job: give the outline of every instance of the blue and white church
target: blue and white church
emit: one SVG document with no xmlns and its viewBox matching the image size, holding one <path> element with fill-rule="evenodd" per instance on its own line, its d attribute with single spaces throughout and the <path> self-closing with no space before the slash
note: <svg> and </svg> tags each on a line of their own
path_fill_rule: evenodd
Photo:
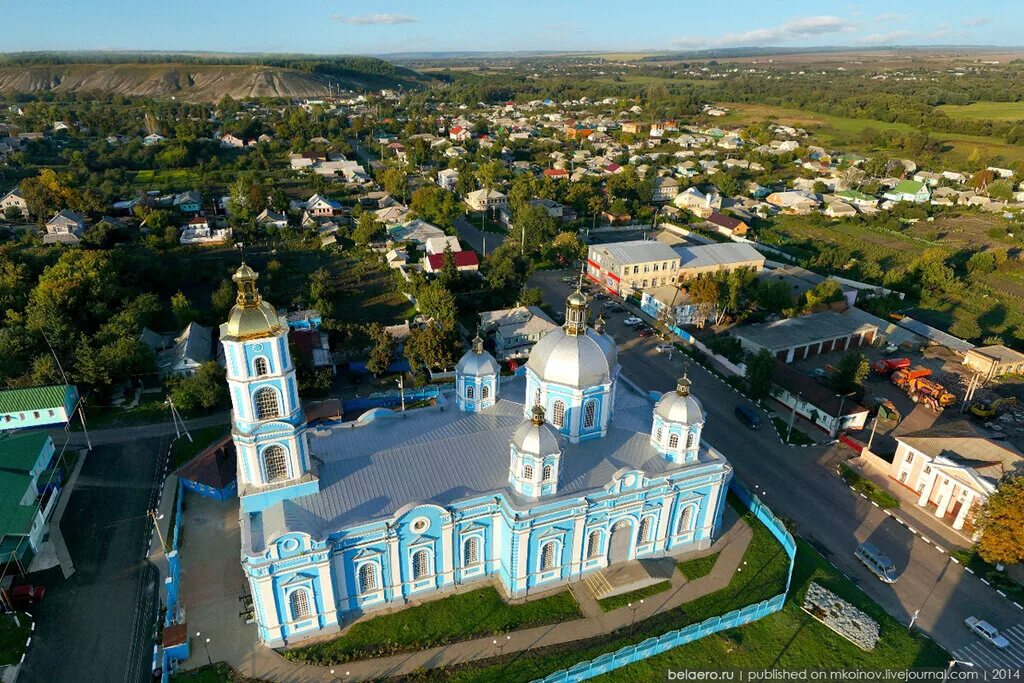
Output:
<svg viewBox="0 0 1024 683">
<path fill-rule="evenodd" d="M 655 402 L 621 378 L 616 346 L 600 318 L 589 326 L 587 297 L 578 290 L 567 298 L 564 327 L 547 334 L 534 348 L 523 373 L 505 379 L 478 337 L 457 366 L 454 390 L 441 395 L 437 405 L 404 412 L 377 409 L 334 427 L 310 427 L 305 421 L 287 343 L 287 324 L 256 291 L 257 274 L 243 263 L 234 276 L 239 298 L 221 332 L 233 410 L 233 435 L 238 455 L 242 569 L 250 584 L 260 639 L 275 647 L 336 630 L 366 612 L 438 596 L 464 586 L 496 585 L 508 597 L 523 598 L 557 588 L 618 563 L 708 548 L 717 533 L 732 470 L 724 456 L 701 440 L 706 415 L 687 378 Z"/>
</svg>

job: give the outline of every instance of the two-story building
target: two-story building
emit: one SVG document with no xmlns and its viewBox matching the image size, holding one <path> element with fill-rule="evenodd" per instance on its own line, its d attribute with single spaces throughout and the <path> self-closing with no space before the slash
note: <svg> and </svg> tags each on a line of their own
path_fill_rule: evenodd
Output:
<svg viewBox="0 0 1024 683">
<path fill-rule="evenodd" d="M 63 471 L 51 468 L 55 453 L 54 443 L 46 431 L 37 431 L 17 436 L 11 435 L 0 437 L 0 565 L 8 571 L 19 574 L 26 573 L 43 540 L 49 519 L 59 495 L 63 481 Z"/>
<path fill-rule="evenodd" d="M 45 386 L 0 390 L 0 432 L 4 431 L 37 427 L 62 425 L 67 423 L 73 414 L 78 401 L 78 391 L 74 385 L 51 385 Z"/>
<path fill-rule="evenodd" d="M 620 296 L 639 295 L 642 289 L 670 284 L 677 281 L 681 258 L 672 247 L 660 242 L 651 240 L 634 240 L 614 243 L 591 245 L 588 250 L 587 263 L 587 277 L 612 293 Z"/>
<path fill-rule="evenodd" d="M 480 313 L 481 330 L 489 334 L 493 331 L 496 355 L 499 360 L 527 357 L 535 344 L 548 333 L 558 328 L 555 322 L 537 306 L 520 306 L 515 308 L 484 312 Z"/>
</svg>

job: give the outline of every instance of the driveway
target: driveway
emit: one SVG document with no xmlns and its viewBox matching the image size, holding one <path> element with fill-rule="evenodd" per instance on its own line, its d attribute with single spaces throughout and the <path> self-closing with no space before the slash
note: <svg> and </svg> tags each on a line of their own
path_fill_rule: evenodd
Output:
<svg viewBox="0 0 1024 683">
<path fill-rule="evenodd" d="M 840 446 L 790 447 L 782 444 L 771 429 L 749 430 L 732 414 L 736 404 L 747 400 L 683 354 L 674 354 L 672 360 L 656 352 L 657 338 L 641 339 L 621 323 L 628 312 L 609 315 L 607 330 L 618 342 L 622 374 L 645 391 L 670 391 L 685 368 L 693 382 L 693 392 L 701 401 L 707 415 L 704 438 L 728 458 L 740 479 L 763 498 L 775 513 L 795 521 L 797 533 L 817 547 L 826 557 L 896 618 L 907 624 L 917 611 L 916 626 L 949 650 L 968 655 L 980 641 L 963 627 L 964 618 L 975 614 L 1002 629 L 1024 624 L 1024 612 L 951 559 L 945 549 L 940 550 L 941 537 L 927 528 L 917 510 L 904 509 L 895 513 L 906 522 L 901 523 L 849 489 L 835 473 L 836 462 L 854 455 Z M 903 576 L 892 586 L 881 583 L 852 556 L 858 544 L 868 539 L 894 560 Z M 560 311 L 571 286 L 559 281 L 569 271 L 544 271 L 532 275 L 529 285 L 540 287 L 550 305 Z M 1024 667 L 1024 641 L 1008 655 L 1020 658 Z M 979 666 L 987 666 L 989 661 L 1010 661 L 992 658 L 975 658 Z"/>
<path fill-rule="evenodd" d="M 460 239 L 468 243 L 472 249 L 479 253 L 483 256 L 494 251 L 499 246 L 504 243 L 507 237 L 502 234 L 482 231 L 465 220 L 464 216 L 460 216 L 454 219 L 454 225 Z"/>
<path fill-rule="evenodd" d="M 169 436 L 143 440 L 100 446 L 87 455 L 60 525 L 76 570 L 65 582 L 58 567 L 30 578 L 47 584 L 47 595 L 35 615 L 37 628 L 21 674 L 20 681 L 47 683 L 54 681 L 137 683 L 150 680 L 154 628 L 159 602 L 157 569 L 145 560 L 152 528 L 148 514 L 163 457 L 169 445 Z"/>
</svg>

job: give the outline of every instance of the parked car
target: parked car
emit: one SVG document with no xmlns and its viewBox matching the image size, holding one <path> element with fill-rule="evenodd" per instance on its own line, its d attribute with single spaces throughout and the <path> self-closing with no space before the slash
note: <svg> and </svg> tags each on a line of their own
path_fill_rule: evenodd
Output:
<svg viewBox="0 0 1024 683">
<path fill-rule="evenodd" d="M 561 282 L 566 283 L 572 283 L 576 281 L 576 278 L 571 276 L 566 276 L 561 278 Z"/>
<path fill-rule="evenodd" d="M 745 404 L 740 404 L 735 407 L 734 413 L 739 420 L 750 429 L 760 429 L 762 423 L 761 418 L 757 411 L 752 406 Z"/>
<path fill-rule="evenodd" d="M 854 555 L 859 560 L 874 574 L 882 581 L 889 584 L 893 583 L 897 580 L 898 576 L 893 562 L 871 543 L 866 542 L 859 545 L 855 551 Z"/>
<path fill-rule="evenodd" d="M 994 646 L 1001 649 L 1008 647 L 1009 642 L 1005 636 L 1001 635 L 997 628 L 985 621 L 971 616 L 964 620 L 965 625 L 977 635 Z"/>
<path fill-rule="evenodd" d="M 640 337 L 645 338 L 650 337 L 654 335 L 654 330 L 650 327 L 645 325 L 645 326 L 639 328 L 637 332 Z"/>
<path fill-rule="evenodd" d="M 42 600 L 45 595 L 45 587 L 29 584 L 24 584 L 11 588 L 7 593 L 8 599 L 12 607 L 17 610 L 26 610 Z"/>
<path fill-rule="evenodd" d="M 656 348 L 657 353 L 665 353 L 670 352 L 674 350 L 674 345 L 668 343 L 659 344 Z"/>
<path fill-rule="evenodd" d="M 629 316 L 623 321 L 625 325 L 630 326 L 634 326 L 642 324 L 643 320 L 636 316 Z"/>
</svg>

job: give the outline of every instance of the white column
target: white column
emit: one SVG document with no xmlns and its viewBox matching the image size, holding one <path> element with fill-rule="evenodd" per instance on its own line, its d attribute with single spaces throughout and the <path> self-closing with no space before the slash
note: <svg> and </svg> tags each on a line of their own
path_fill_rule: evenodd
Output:
<svg viewBox="0 0 1024 683">
<path fill-rule="evenodd" d="M 388 546 L 390 556 L 391 574 L 391 585 L 393 594 L 396 594 L 393 599 L 404 599 L 404 588 L 402 584 L 401 565 L 401 561 L 397 536 L 389 531 Z"/>
<path fill-rule="evenodd" d="M 582 569 L 584 548 L 584 530 L 586 515 L 585 510 L 578 513 L 574 521 L 573 535 L 572 558 L 570 568 L 570 575 L 575 574 L 580 574 Z"/>
<path fill-rule="evenodd" d="M 329 554 L 327 559 L 321 561 L 317 566 L 320 581 L 321 599 L 324 605 L 324 609 L 323 614 L 325 625 L 334 625 L 338 623 L 337 610 L 337 599 L 330 568 Z"/>
<path fill-rule="evenodd" d="M 528 578 L 529 529 L 525 530 L 518 530 L 514 532 L 516 546 L 518 554 L 518 560 L 513 579 L 517 588 L 524 590 L 527 588 Z"/>
<path fill-rule="evenodd" d="M 453 562 L 453 534 L 454 527 L 453 522 L 449 521 L 441 525 L 441 538 L 442 570 L 443 570 L 441 583 L 443 585 L 454 581 Z"/>
<path fill-rule="evenodd" d="M 946 480 L 940 488 L 937 503 L 937 508 L 933 516 L 940 518 L 944 517 L 947 508 L 949 504 L 949 499 L 953 486 L 952 480 Z"/>
<path fill-rule="evenodd" d="M 966 489 L 967 494 L 955 519 L 953 524 L 953 528 L 959 530 L 963 528 L 967 517 L 976 497 L 974 492 L 970 489 Z"/>
<path fill-rule="evenodd" d="M 925 485 L 921 492 L 917 505 L 922 507 L 926 506 L 934 486 L 938 472 L 934 468 L 929 474 L 925 475 L 927 478 Z"/>
<path fill-rule="evenodd" d="M 667 550 L 669 545 L 669 538 L 670 534 L 669 529 L 672 506 L 674 499 L 671 489 L 665 493 L 662 501 L 660 518 L 656 537 L 657 541 L 657 548 Z"/>
<path fill-rule="evenodd" d="M 275 592 L 273 588 L 273 580 L 271 576 L 265 576 L 255 579 L 251 579 L 251 587 L 254 599 L 261 608 L 256 610 L 258 618 L 262 614 L 263 620 L 261 624 L 275 640 L 282 637 L 281 628 L 281 622 L 278 616 L 279 612 Z"/>
<path fill-rule="evenodd" d="M 489 572 L 494 571 L 500 567 L 503 555 L 504 547 L 503 524 L 499 506 L 496 505 L 491 517 L 490 533 L 491 537 L 491 548 L 489 557 L 485 556 L 485 569 Z M 487 548 L 486 542 L 482 551 L 486 552 Z"/>
</svg>

